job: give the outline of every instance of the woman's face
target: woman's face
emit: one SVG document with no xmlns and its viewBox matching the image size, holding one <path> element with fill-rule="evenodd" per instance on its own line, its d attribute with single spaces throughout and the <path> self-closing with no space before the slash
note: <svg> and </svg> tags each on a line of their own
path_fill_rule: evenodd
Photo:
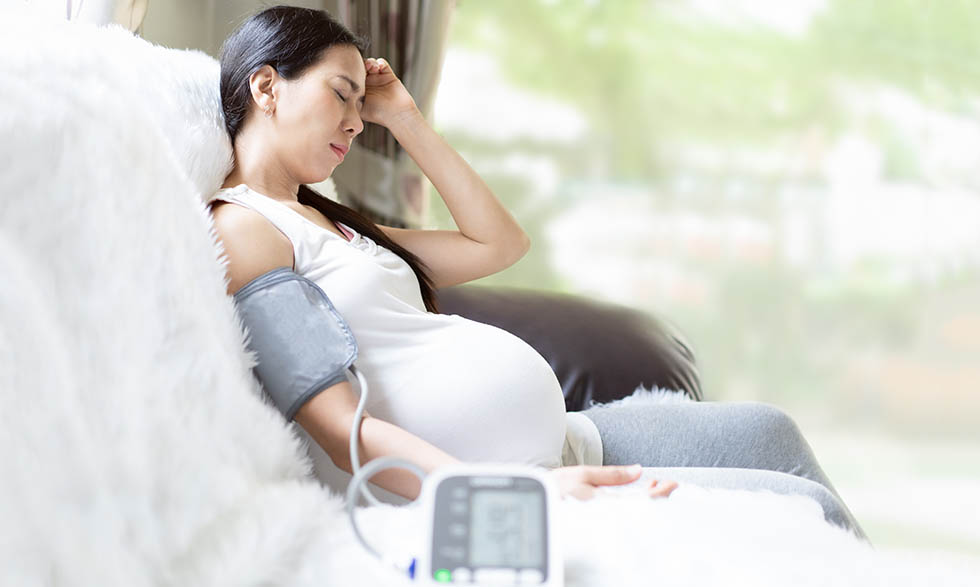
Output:
<svg viewBox="0 0 980 587">
<path fill-rule="evenodd" d="M 355 136 L 364 129 L 359 110 L 363 107 L 366 70 L 360 53 L 354 46 L 338 45 L 326 50 L 318 62 L 306 70 L 302 76 L 291 81 L 279 78 L 279 90 L 276 96 L 275 115 L 271 118 L 277 150 L 281 157 L 281 163 L 299 183 L 314 183 L 325 180 L 341 162 Z"/>
</svg>

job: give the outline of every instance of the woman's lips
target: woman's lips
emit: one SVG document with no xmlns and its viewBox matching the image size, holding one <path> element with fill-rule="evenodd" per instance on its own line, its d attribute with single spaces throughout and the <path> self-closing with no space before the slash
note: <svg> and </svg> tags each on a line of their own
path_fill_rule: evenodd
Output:
<svg viewBox="0 0 980 587">
<path fill-rule="evenodd" d="M 331 143 L 330 147 L 337 155 L 341 163 L 344 159 L 345 155 L 345 151 L 341 148 Z"/>
</svg>

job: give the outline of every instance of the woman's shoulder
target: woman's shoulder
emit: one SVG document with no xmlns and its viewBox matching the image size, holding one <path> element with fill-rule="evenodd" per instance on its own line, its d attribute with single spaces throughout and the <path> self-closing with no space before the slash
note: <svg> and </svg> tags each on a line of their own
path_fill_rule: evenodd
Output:
<svg viewBox="0 0 980 587">
<path fill-rule="evenodd" d="M 228 293 L 233 294 L 241 287 L 256 277 L 278 267 L 292 268 L 294 264 L 292 244 L 287 237 L 266 218 L 252 209 L 229 202 L 215 201 L 209 207 L 216 235 L 221 243 L 227 263 L 226 270 L 229 278 Z"/>
</svg>

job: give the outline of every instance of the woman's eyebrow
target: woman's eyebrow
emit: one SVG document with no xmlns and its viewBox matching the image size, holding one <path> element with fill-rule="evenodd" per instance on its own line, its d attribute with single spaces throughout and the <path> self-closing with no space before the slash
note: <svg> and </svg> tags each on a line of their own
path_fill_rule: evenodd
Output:
<svg viewBox="0 0 980 587">
<path fill-rule="evenodd" d="M 360 87 L 358 83 L 344 74 L 339 74 L 341 75 L 335 76 L 341 78 L 348 82 L 355 93 L 359 91 Z"/>
</svg>

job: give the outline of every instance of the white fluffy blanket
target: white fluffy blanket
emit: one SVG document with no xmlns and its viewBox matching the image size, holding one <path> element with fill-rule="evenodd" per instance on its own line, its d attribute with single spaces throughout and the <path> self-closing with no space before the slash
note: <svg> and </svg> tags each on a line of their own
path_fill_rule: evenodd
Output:
<svg viewBox="0 0 980 587">
<path fill-rule="evenodd" d="M 157 48 L 119 28 L 97 29 L 88 25 L 31 21 L 6 4 L 0 50 L 0 392 L 0 585 L 68 584 L 131 587 L 159 585 L 396 585 L 408 582 L 386 572 L 354 541 L 338 495 L 327 493 L 312 477 L 306 446 L 259 392 L 235 317 L 201 198 L 218 188 L 230 164 L 230 147 L 222 130 L 217 92 L 218 64 L 204 53 Z M 974 577 L 967 566 L 939 568 L 924 557 L 897 558 L 875 551 L 825 522 L 814 502 L 801 498 L 683 486 L 668 500 L 652 501 L 610 497 L 586 502 L 564 501 L 559 509 L 568 585 L 771 585 L 966 584 Z M 359 510 L 367 536 L 388 553 L 409 552 L 418 541 L 421 525 L 416 507 L 380 506 Z"/>
</svg>

